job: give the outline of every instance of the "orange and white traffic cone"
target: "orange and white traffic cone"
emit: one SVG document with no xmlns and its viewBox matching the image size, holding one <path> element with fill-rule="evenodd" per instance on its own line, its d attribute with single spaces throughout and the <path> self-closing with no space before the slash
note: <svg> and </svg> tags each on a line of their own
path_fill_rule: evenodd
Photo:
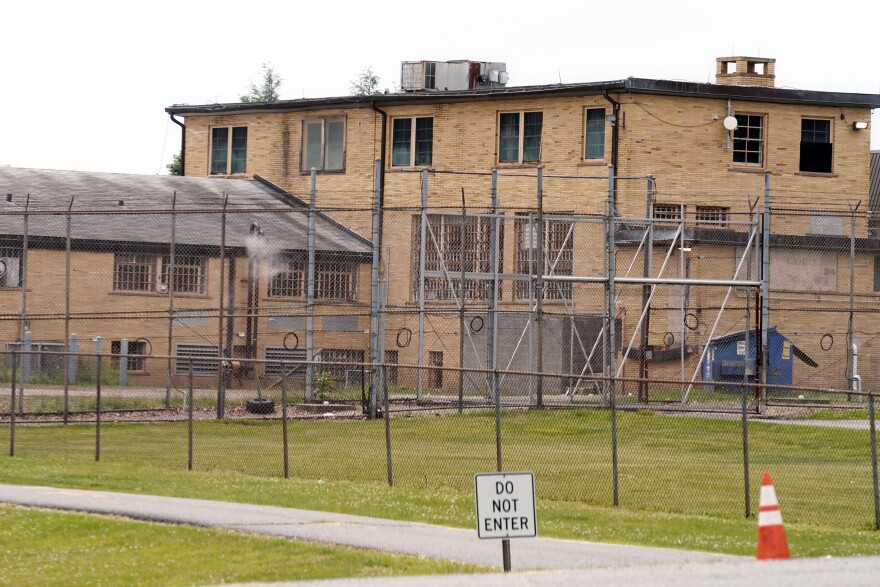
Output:
<svg viewBox="0 0 880 587">
<path fill-rule="evenodd" d="M 758 521 L 758 535 L 757 560 L 789 559 L 790 554 L 785 534 L 781 513 L 774 488 L 769 473 L 764 472 L 762 477 Z"/>
</svg>

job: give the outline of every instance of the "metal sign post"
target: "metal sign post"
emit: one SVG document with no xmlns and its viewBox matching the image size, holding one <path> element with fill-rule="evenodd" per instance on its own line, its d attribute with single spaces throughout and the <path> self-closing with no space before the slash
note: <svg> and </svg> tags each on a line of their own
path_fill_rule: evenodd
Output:
<svg viewBox="0 0 880 587">
<path fill-rule="evenodd" d="M 475 474 L 475 492 L 478 538 L 483 539 L 502 539 L 504 571 L 510 572 L 509 538 L 537 537 L 536 513 L 534 485 L 534 476 L 532 472 L 512 472 Z"/>
</svg>

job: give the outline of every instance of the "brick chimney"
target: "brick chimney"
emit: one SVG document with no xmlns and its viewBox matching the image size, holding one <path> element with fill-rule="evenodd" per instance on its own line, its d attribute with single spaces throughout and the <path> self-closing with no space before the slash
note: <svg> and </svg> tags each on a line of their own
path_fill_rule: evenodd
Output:
<svg viewBox="0 0 880 587">
<path fill-rule="evenodd" d="M 775 87 L 775 59 L 754 57 L 736 56 L 734 57 L 720 57 L 716 59 L 716 84 L 727 85 Z"/>
</svg>

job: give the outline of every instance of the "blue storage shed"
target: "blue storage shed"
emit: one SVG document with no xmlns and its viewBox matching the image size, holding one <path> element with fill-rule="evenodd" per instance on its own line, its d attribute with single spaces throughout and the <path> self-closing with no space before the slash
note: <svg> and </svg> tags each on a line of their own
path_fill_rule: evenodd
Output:
<svg viewBox="0 0 880 587">
<path fill-rule="evenodd" d="M 755 330 L 731 333 L 714 339 L 710 343 L 703 366 L 703 380 L 708 383 L 713 381 L 718 382 L 743 383 L 745 370 L 749 368 L 748 382 L 756 383 L 754 366 L 755 354 Z M 796 358 L 811 367 L 818 367 L 817 363 L 794 345 L 792 341 L 777 331 L 776 327 L 770 327 L 768 331 L 768 351 L 769 367 L 767 373 L 767 384 L 772 385 L 793 385 L 793 359 Z M 731 392 L 736 388 L 730 387 Z"/>
</svg>

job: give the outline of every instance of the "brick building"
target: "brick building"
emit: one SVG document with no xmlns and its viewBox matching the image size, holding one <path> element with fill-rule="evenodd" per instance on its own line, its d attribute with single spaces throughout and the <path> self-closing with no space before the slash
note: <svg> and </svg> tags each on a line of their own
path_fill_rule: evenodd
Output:
<svg viewBox="0 0 880 587">
<path fill-rule="evenodd" d="M 454 71 L 454 65 L 420 61 L 404 64 L 406 79 L 402 93 L 250 103 L 171 106 L 165 110 L 183 129 L 183 157 L 186 176 L 229 178 L 260 176 L 301 198 L 311 190 L 311 170 L 315 168 L 319 208 L 365 238 L 372 238 L 371 198 L 379 191 L 383 211 L 380 273 L 387 286 L 387 308 L 456 307 L 457 291 L 476 306 L 487 305 L 485 280 L 467 275 L 463 288 L 457 272 L 485 273 L 492 221 L 480 216 L 490 205 L 489 169 L 500 172 L 498 191 L 505 217 L 499 226 L 500 304 L 505 312 L 528 314 L 535 298 L 526 276 L 534 274 L 531 246 L 539 166 L 546 179 L 542 189 L 544 253 L 558 275 L 599 275 L 603 270 L 601 232 L 567 219 L 568 215 L 601 215 L 608 198 L 609 165 L 617 178 L 639 178 L 616 183 L 616 213 L 623 218 L 645 218 L 648 199 L 656 221 L 694 224 L 682 239 L 681 277 L 732 278 L 768 180 L 774 205 L 793 212 L 774 216 L 771 290 L 787 304 L 775 325 L 810 355 L 820 354 L 822 335 L 839 331 L 839 315 L 807 314 L 810 303 L 842 304 L 850 297 L 849 258 L 840 253 L 855 245 L 854 291 L 865 309 L 877 301 L 875 271 L 876 242 L 869 237 L 866 216 L 852 211 L 868 207 L 871 110 L 880 104 L 880 95 L 775 88 L 776 62 L 766 58 L 718 58 L 715 84 L 634 78 L 602 82 L 506 88 L 499 64 L 468 63 L 468 73 L 439 87 L 437 71 Z M 718 292 L 693 288 L 680 309 L 675 307 L 685 294 L 669 285 L 663 291 L 645 342 L 651 347 L 679 352 L 689 375 L 710 332 L 681 327 L 688 320 L 703 324 L 702 311 L 718 305 Z M 461 356 L 456 318 L 437 318 L 447 322 L 424 337 L 424 348 L 399 347 L 399 361 L 412 364 L 482 366 Z M 543 294 L 546 305 L 562 314 L 589 314 L 602 311 L 598 291 L 583 284 L 554 284 Z M 420 300 L 421 200 L 424 191 L 416 171 L 430 169 L 430 180 L 424 188 L 431 210 L 427 222 L 437 242 L 429 242 L 424 300 Z M 562 371 L 576 367 L 563 358 L 571 342 L 548 348 L 545 369 Z M 412 317 L 386 317 L 386 338 L 413 326 Z M 719 334 L 743 329 L 745 317 L 722 317 Z M 638 316 L 640 296 L 631 293 L 621 298 L 627 314 Z M 653 374 L 678 376 L 677 361 L 659 361 Z M 639 251 L 624 241 L 620 263 L 634 261 Z M 837 372 L 823 383 L 846 386 L 846 377 Z M 661 265 L 666 248 L 653 253 L 655 265 Z M 463 197 L 469 216 L 458 225 Z M 656 244 L 671 245 L 672 230 Z M 521 359 L 511 347 L 508 359 Z M 849 362 L 849 350 L 836 361 Z"/>
<path fill-rule="evenodd" d="M 226 355 L 244 359 L 255 357 L 290 360 L 305 357 L 306 339 L 288 333 L 304 328 L 306 311 L 302 305 L 292 308 L 290 298 L 305 298 L 309 223 L 306 204 L 259 177 L 233 182 L 202 178 L 79 172 L 0 167 L 0 184 L 6 197 L 0 205 L 0 307 L 5 318 L 0 325 L 0 340 L 17 349 L 26 338 L 39 350 L 63 351 L 65 335 L 76 335 L 81 352 L 99 351 L 118 353 L 126 340 L 130 354 L 209 358 L 195 363 L 195 376 L 215 378 L 221 345 Z M 370 242 L 320 213 L 316 213 L 314 235 L 317 326 L 313 349 L 363 347 L 367 342 Z M 173 375 L 187 375 L 188 362 L 138 358 L 129 360 L 129 378 L 136 383 L 165 383 L 169 366 Z M 267 365 L 265 375 L 276 375 L 278 365 Z"/>
</svg>

